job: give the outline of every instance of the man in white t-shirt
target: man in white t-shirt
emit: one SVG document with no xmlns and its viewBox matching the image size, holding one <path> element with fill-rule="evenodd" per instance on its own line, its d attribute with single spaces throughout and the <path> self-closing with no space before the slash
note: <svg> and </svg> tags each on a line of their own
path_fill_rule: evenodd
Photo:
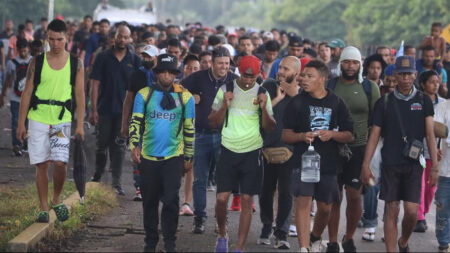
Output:
<svg viewBox="0 0 450 253">
<path fill-rule="evenodd" d="M 11 126 L 12 134 L 12 141 L 13 151 L 16 156 L 22 156 L 22 148 L 20 143 L 17 139 L 16 134 L 20 103 L 21 99 L 21 94 L 25 86 L 26 75 L 27 69 L 32 57 L 29 54 L 29 46 L 27 40 L 20 37 L 17 41 L 16 45 L 18 53 L 18 56 L 10 61 L 8 63 L 6 67 L 6 75 L 5 84 L 2 88 L 0 96 L 0 107 L 4 106 L 7 89 L 11 87 L 10 94 L 10 104 L 12 127 Z"/>
</svg>

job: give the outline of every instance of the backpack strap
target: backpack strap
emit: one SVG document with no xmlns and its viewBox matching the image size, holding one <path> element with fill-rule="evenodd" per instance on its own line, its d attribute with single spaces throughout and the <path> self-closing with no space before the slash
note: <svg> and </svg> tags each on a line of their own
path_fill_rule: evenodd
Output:
<svg viewBox="0 0 450 253">
<path fill-rule="evenodd" d="M 328 82 L 326 87 L 331 90 L 334 91 L 339 78 L 340 77 L 337 77 L 330 79 Z"/>
<path fill-rule="evenodd" d="M 260 106 L 258 104 L 259 116 L 259 121 L 261 137 L 263 137 L 264 131 L 263 132 L 262 121 L 262 110 Z M 259 85 L 258 92 L 257 91 L 257 96 L 259 96 L 261 94 L 266 94 L 267 90 L 266 88 L 261 85 Z"/>
<path fill-rule="evenodd" d="M 366 78 L 365 78 L 362 83 L 363 89 L 366 95 L 368 102 L 368 107 L 369 111 L 368 118 L 368 126 L 371 126 L 372 124 L 372 86 L 371 81 Z"/>
<path fill-rule="evenodd" d="M 37 96 L 35 95 L 39 84 L 40 84 L 41 80 L 41 74 L 44 60 L 45 54 L 44 52 L 36 57 L 35 64 L 35 68 L 34 77 L 33 81 L 34 85 L 31 97 L 30 104 L 30 109 L 36 110 L 37 108 Z"/>
<path fill-rule="evenodd" d="M 18 66 L 19 64 L 19 62 L 15 59 L 10 60 L 16 65 L 14 66 Z"/>
<path fill-rule="evenodd" d="M 178 129 L 177 133 L 177 137 L 179 135 L 181 131 L 184 124 L 185 105 L 183 101 L 183 95 L 182 93 L 184 92 L 177 92 L 178 98 L 179 98 L 182 109 L 181 119 L 180 120 Z"/>
<path fill-rule="evenodd" d="M 226 92 L 232 92 L 233 94 L 234 88 L 234 80 L 230 80 L 230 81 L 226 83 Z M 226 128 L 228 124 L 228 120 L 229 112 L 227 108 L 226 112 L 224 125 Z"/>
</svg>

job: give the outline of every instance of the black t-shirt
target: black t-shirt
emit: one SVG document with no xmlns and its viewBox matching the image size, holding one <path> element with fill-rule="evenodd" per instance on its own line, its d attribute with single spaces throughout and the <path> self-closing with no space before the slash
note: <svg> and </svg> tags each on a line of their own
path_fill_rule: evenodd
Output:
<svg viewBox="0 0 450 253">
<path fill-rule="evenodd" d="M 283 100 L 279 101 L 273 108 L 274 118 L 276 121 L 276 125 L 274 129 L 269 133 L 264 133 L 264 147 L 287 147 L 292 148 L 292 147 L 282 142 L 281 138 L 283 126 L 284 126 L 283 121 L 284 115 L 286 108 L 289 103 L 293 98 L 286 95 Z M 270 97 L 272 101 L 277 95 L 277 91 L 278 85 L 275 79 L 268 78 L 264 81 L 262 85 L 269 92 Z"/>
<path fill-rule="evenodd" d="M 373 124 L 382 128 L 382 135 L 384 139 L 383 147 L 381 151 L 383 167 L 388 166 L 388 167 L 410 165 L 418 165 L 420 162 L 406 158 L 402 155 L 402 151 L 405 145 L 402 139 L 401 130 L 399 124 L 399 119 L 394 106 L 393 102 L 396 101 L 401 116 L 405 133 L 409 139 L 414 139 L 420 141 L 422 141 L 425 136 L 425 117 L 432 116 L 434 115 L 433 105 L 429 96 L 425 95 L 420 91 L 417 91 L 416 96 L 408 101 L 397 99 L 392 92 L 388 95 L 387 102 L 383 96 L 375 104 L 373 115 Z"/>
<path fill-rule="evenodd" d="M 196 130 L 204 129 L 211 130 L 208 123 L 208 117 L 211 111 L 211 108 L 217 92 L 220 87 L 225 84 L 237 78 L 235 74 L 228 72 L 225 77 L 217 81 L 213 76 L 210 69 L 206 70 L 201 70 L 191 74 L 191 75 L 181 81 L 181 83 L 190 93 L 200 95 L 200 100 L 199 104 L 196 104 L 195 107 L 196 113 L 195 126 Z"/>
<path fill-rule="evenodd" d="M 131 77 L 128 85 L 127 90 L 132 92 L 137 93 L 139 90 L 148 86 L 147 75 L 146 70 L 141 69 L 144 67 L 141 67 L 135 71 L 134 72 Z M 156 76 L 152 70 L 150 73 L 151 82 L 155 82 L 157 81 Z"/>
<path fill-rule="evenodd" d="M 324 98 L 320 99 L 313 98 L 306 92 L 302 92 L 291 100 L 286 109 L 284 117 L 284 129 L 291 129 L 297 133 L 302 133 L 319 130 L 332 130 L 339 129 L 339 131 L 348 131 L 353 132 L 353 122 L 351 114 L 342 99 L 337 96 L 328 89 L 328 93 Z M 336 175 L 339 163 L 338 144 L 334 139 L 327 142 L 322 142 L 317 136 L 313 143 L 315 149 L 321 156 L 321 174 Z M 309 144 L 302 142 L 297 142 L 294 147 L 294 154 L 290 166 L 293 168 L 301 168 L 301 156 L 308 148 Z"/>
</svg>

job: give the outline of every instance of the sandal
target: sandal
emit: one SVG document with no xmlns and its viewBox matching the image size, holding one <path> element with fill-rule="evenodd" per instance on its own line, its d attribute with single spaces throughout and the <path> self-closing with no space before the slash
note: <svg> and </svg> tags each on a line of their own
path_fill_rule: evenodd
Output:
<svg viewBox="0 0 450 253">
<path fill-rule="evenodd" d="M 67 220 L 69 217 L 69 212 L 66 206 L 62 203 L 59 204 L 55 206 L 52 206 L 53 211 L 54 210 L 58 220 L 62 222 Z"/>
<path fill-rule="evenodd" d="M 36 221 L 36 222 L 41 223 L 48 223 L 49 221 L 49 213 L 46 211 L 41 211 L 38 215 Z"/>
</svg>

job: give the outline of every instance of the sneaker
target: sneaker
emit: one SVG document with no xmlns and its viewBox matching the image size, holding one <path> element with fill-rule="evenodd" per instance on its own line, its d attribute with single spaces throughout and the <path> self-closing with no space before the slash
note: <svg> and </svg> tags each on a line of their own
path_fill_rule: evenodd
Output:
<svg viewBox="0 0 450 253">
<path fill-rule="evenodd" d="M 116 185 L 115 187 L 114 185 L 115 192 L 116 190 L 117 195 L 124 196 L 125 196 L 125 194 L 123 190 L 120 185 Z"/>
<path fill-rule="evenodd" d="M 356 252 L 356 247 L 354 243 L 353 239 L 348 239 L 348 240 L 344 242 L 342 239 L 342 247 L 345 253 L 346 252 Z"/>
<path fill-rule="evenodd" d="M 424 220 L 418 220 L 416 224 L 415 228 L 413 232 L 417 232 L 422 233 L 426 232 L 426 229 L 427 231 L 426 225 Z"/>
<path fill-rule="evenodd" d="M 296 226 L 294 225 L 290 225 L 289 232 L 289 237 L 297 237 L 297 233 Z"/>
<path fill-rule="evenodd" d="M 449 248 L 450 250 L 449 246 L 445 247 L 443 247 L 439 246 L 439 252 L 442 253 L 450 252 L 450 251 Z"/>
<path fill-rule="evenodd" d="M 23 153 L 21 149 L 18 145 L 15 145 L 13 148 L 13 152 L 15 156 L 19 157 L 23 156 Z"/>
<path fill-rule="evenodd" d="M 238 195 L 234 195 L 233 198 L 232 203 L 230 209 L 232 211 L 240 211 L 241 209 L 240 200 L 240 196 Z"/>
<path fill-rule="evenodd" d="M 203 218 L 194 217 L 194 226 L 192 232 L 195 234 L 203 234 L 205 231 L 204 221 Z"/>
<path fill-rule="evenodd" d="M 228 238 L 220 237 L 218 237 L 216 242 L 215 251 L 216 252 L 228 252 Z"/>
<path fill-rule="evenodd" d="M 340 251 L 340 247 L 338 243 L 336 242 L 331 242 L 327 243 L 326 253 L 327 252 L 338 252 Z"/>
<path fill-rule="evenodd" d="M 310 251 L 313 252 L 322 252 L 323 247 L 322 242 L 322 241 L 321 237 L 315 237 L 311 232 L 310 234 Z"/>
<path fill-rule="evenodd" d="M 375 239 L 375 228 L 366 228 L 364 234 L 362 235 L 362 239 L 366 241 L 373 242 Z"/>
<path fill-rule="evenodd" d="M 183 204 L 180 210 L 179 215 L 182 216 L 193 216 L 194 214 L 190 207 L 191 206 L 187 203 L 183 203 Z"/>
<path fill-rule="evenodd" d="M 290 245 L 288 241 L 287 242 L 287 238 L 277 238 L 276 237 L 275 242 L 274 248 L 277 249 L 290 249 Z"/>
<path fill-rule="evenodd" d="M 36 222 L 41 223 L 48 223 L 49 221 L 49 213 L 46 211 L 41 211 L 38 215 L 36 221 Z"/>
<path fill-rule="evenodd" d="M 310 252 L 309 248 L 303 247 L 301 247 L 300 250 L 300 252 L 306 253 Z"/>
<path fill-rule="evenodd" d="M 405 247 L 401 247 L 400 244 L 400 238 L 398 241 L 399 252 L 410 252 L 410 249 L 408 244 L 407 243 Z"/>
<path fill-rule="evenodd" d="M 136 194 L 133 200 L 136 201 L 142 201 L 142 196 L 139 188 L 137 188 Z"/>
<path fill-rule="evenodd" d="M 101 174 L 96 172 L 95 172 L 93 176 L 90 180 L 92 182 L 100 182 L 101 176 Z"/>
<path fill-rule="evenodd" d="M 258 238 L 257 243 L 259 245 L 270 245 L 271 243 L 270 238 L 272 235 L 272 226 L 270 225 L 264 225 L 261 231 L 260 237 Z"/>
<path fill-rule="evenodd" d="M 215 188 L 213 185 L 209 185 L 208 187 L 207 185 L 207 191 L 210 192 L 215 192 L 216 189 Z"/>
<path fill-rule="evenodd" d="M 69 212 L 65 204 L 63 203 L 61 203 L 55 206 L 52 205 L 52 209 L 53 209 L 56 215 L 58 220 L 62 222 L 67 220 L 69 217 Z"/>
</svg>

